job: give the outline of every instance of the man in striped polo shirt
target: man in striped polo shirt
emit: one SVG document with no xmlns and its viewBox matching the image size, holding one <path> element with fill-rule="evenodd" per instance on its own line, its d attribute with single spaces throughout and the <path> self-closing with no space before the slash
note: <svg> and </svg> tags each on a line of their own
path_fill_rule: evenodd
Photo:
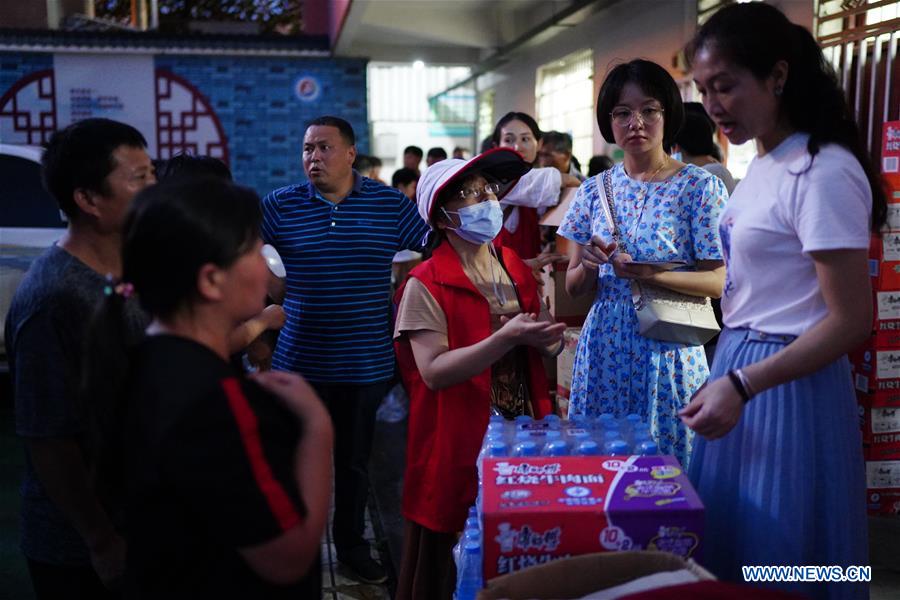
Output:
<svg viewBox="0 0 900 600">
<path fill-rule="evenodd" d="M 393 376 L 394 360 L 389 321 L 389 289 L 393 254 L 404 249 L 419 250 L 429 227 L 418 215 L 415 205 L 395 189 L 359 175 L 351 168 L 356 156 L 354 131 L 348 122 L 335 116 L 321 116 L 310 123 L 304 137 L 302 159 L 308 182 L 277 189 L 263 198 L 263 238 L 280 252 L 287 269 L 284 306 L 287 318 L 273 356 L 273 369 L 298 372 L 312 384 L 329 409 L 335 428 L 335 511 L 332 531 L 338 559 L 366 582 L 380 582 L 387 579 L 383 568 L 372 559 L 370 549 L 363 537 L 365 508 L 368 495 L 368 466 L 376 411 Z"/>
</svg>

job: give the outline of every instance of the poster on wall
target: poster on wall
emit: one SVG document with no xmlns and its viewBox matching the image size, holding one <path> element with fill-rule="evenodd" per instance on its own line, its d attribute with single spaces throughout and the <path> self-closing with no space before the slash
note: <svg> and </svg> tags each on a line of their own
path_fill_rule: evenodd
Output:
<svg viewBox="0 0 900 600">
<path fill-rule="evenodd" d="M 107 118 L 126 122 L 138 129 L 147 138 L 149 155 L 157 156 L 154 58 L 150 55 L 55 54 L 54 67 L 57 108 L 57 126 L 61 128 L 84 118 Z"/>
</svg>

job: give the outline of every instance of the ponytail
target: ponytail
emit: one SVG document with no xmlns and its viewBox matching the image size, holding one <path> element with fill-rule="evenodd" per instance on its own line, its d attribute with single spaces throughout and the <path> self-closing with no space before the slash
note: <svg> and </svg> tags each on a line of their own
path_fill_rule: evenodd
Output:
<svg viewBox="0 0 900 600">
<path fill-rule="evenodd" d="M 886 221 L 887 203 L 881 180 L 869 157 L 843 91 L 831 66 L 826 60 L 816 40 L 806 28 L 792 23 L 775 7 L 761 2 L 729 5 L 715 13 L 699 30 L 687 47 L 686 54 L 690 60 L 702 47 L 712 47 L 735 64 L 747 69 L 759 80 L 767 78 L 779 60 L 788 62 L 788 75 L 783 89 L 781 107 L 793 129 L 810 134 L 807 149 L 814 158 L 824 145 L 833 143 L 842 146 L 855 157 L 868 179 L 872 196 L 872 230 L 878 233 Z"/>
</svg>

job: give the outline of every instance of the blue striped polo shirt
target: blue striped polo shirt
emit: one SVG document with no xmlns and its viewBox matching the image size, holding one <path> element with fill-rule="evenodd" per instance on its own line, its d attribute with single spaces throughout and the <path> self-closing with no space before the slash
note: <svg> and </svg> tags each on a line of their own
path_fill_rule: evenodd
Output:
<svg viewBox="0 0 900 600">
<path fill-rule="evenodd" d="M 394 254 L 403 249 L 419 250 L 429 227 L 420 217 L 415 204 L 398 191 L 354 172 L 354 186 L 348 197 L 335 205 L 322 197 L 311 183 L 292 185 L 275 190 L 263 198 L 262 236 L 281 253 L 286 269 L 285 325 L 281 331 L 273 359 L 273 369 L 298 372 L 312 382 L 364 384 L 384 381 L 393 376 L 394 360 L 389 314 L 391 265 Z"/>
</svg>

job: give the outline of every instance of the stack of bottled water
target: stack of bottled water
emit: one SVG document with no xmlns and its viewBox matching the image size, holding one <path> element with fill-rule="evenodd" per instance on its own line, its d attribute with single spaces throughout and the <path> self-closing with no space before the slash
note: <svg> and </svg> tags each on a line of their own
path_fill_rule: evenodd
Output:
<svg viewBox="0 0 900 600">
<path fill-rule="evenodd" d="M 476 507 L 472 506 L 469 510 L 469 514 L 463 534 L 452 550 L 457 572 L 457 587 L 455 595 L 455 600 L 474 600 L 482 586 L 482 536 Z"/>
<path fill-rule="evenodd" d="M 463 534 L 453 551 L 457 572 L 456 600 L 473 600 L 482 586 L 482 534 L 478 517 L 481 505 L 481 492 L 483 480 L 483 462 L 485 458 L 530 457 L 654 455 L 659 453 L 657 444 L 652 437 L 649 426 L 637 413 L 618 419 L 610 414 L 603 414 L 596 418 L 582 417 L 564 420 L 555 415 L 549 415 L 537 421 L 527 416 L 519 416 L 513 422 L 497 415 L 491 417 L 477 461 L 479 485 L 476 506 L 471 507 Z"/>
<path fill-rule="evenodd" d="M 579 456 L 602 455 L 607 456 L 652 455 L 658 454 L 658 446 L 651 436 L 650 427 L 639 415 L 631 414 L 619 420 L 608 413 L 595 418 L 577 418 L 565 421 L 554 415 L 549 415 L 538 421 L 526 416 L 521 416 L 510 422 L 498 416 L 491 417 L 479 457 L 479 483 L 481 479 L 480 465 L 483 458 L 555 456 Z"/>
</svg>

